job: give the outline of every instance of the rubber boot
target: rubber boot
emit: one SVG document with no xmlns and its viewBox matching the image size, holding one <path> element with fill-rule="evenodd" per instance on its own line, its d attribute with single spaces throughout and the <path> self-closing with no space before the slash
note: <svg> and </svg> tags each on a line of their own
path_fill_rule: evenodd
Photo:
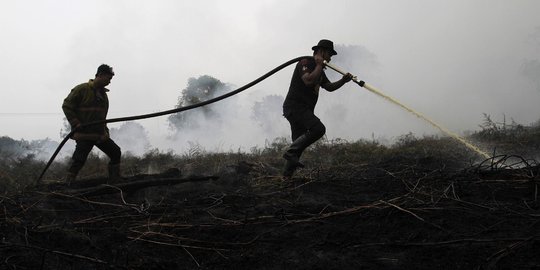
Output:
<svg viewBox="0 0 540 270">
<path fill-rule="evenodd" d="M 307 133 L 297 138 L 293 143 L 292 143 L 284 154 L 283 153 L 283 158 L 286 159 L 286 163 L 282 173 L 283 178 L 286 180 L 290 179 L 293 175 L 297 168 L 303 168 L 306 166 L 299 161 L 300 157 L 305 149 L 311 144 L 309 139 L 309 134 Z"/>
<path fill-rule="evenodd" d="M 114 165 L 110 165 L 108 166 L 109 178 L 108 183 L 113 183 L 118 182 L 123 179 L 122 178 L 120 175 L 120 164 L 116 164 Z"/>
<path fill-rule="evenodd" d="M 308 133 L 305 134 L 299 137 L 292 143 L 282 157 L 288 161 L 289 166 L 299 167 L 301 168 L 306 167 L 299 160 L 302 153 L 310 144 L 309 143 L 309 138 Z"/>
<path fill-rule="evenodd" d="M 304 134 L 295 139 L 284 154 L 283 158 L 287 160 L 283 173 L 283 177 L 291 177 L 294 172 L 297 168 L 302 168 L 305 166 L 299 160 L 304 150 L 323 136 L 324 136 L 326 130 L 324 125 L 320 122 L 319 122 Z"/>
<path fill-rule="evenodd" d="M 284 180 L 289 180 L 293 175 L 295 171 L 298 167 L 292 162 L 288 160 L 287 160 L 284 168 L 282 173 L 283 179 Z"/>
</svg>

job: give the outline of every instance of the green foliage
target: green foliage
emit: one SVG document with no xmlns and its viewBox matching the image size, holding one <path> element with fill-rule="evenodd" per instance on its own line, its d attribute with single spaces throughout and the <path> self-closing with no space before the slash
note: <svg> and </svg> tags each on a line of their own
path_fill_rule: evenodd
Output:
<svg viewBox="0 0 540 270">
<path fill-rule="evenodd" d="M 422 138 L 418 138 L 408 133 L 407 135 L 401 136 L 389 150 L 388 155 L 404 164 L 423 162 L 430 161 L 428 162 L 444 163 L 444 166 L 457 168 L 469 165 L 471 161 L 483 159 L 483 157 L 479 157 L 477 153 L 471 150 L 456 140 L 449 137 L 425 136 Z"/>
<path fill-rule="evenodd" d="M 178 167 L 182 167 L 178 163 L 179 157 L 171 151 L 164 152 L 157 149 L 152 149 L 148 151 L 141 157 L 130 155 L 124 155 L 122 163 L 122 170 L 124 175 L 131 176 L 139 174 L 147 174 L 158 173 L 162 170 L 167 168 Z"/>
<path fill-rule="evenodd" d="M 30 150 L 30 146 L 28 142 L 24 140 L 18 141 L 6 136 L 2 136 L 4 137 L 0 137 L 0 158 L 3 159 L 8 159 L 16 157 L 21 155 L 21 154 Z"/>
<path fill-rule="evenodd" d="M 251 152 L 252 154 L 257 156 L 272 155 L 278 155 L 283 153 L 290 144 L 290 140 L 289 142 L 285 137 L 276 137 L 278 138 L 274 138 L 272 141 L 266 140 L 265 142 L 265 146 L 262 148 L 257 147 L 253 147 L 251 148 Z"/>
<path fill-rule="evenodd" d="M 45 167 L 44 157 L 48 157 L 50 152 L 59 144 L 48 139 L 30 141 L 22 140 L 15 140 L 6 136 L 0 137 L 0 193 L 16 191 L 34 183 L 41 171 Z"/>
<path fill-rule="evenodd" d="M 358 164 L 374 161 L 377 159 L 383 158 L 388 150 L 386 146 L 380 144 L 376 141 L 360 140 L 354 142 L 350 142 L 342 139 L 335 139 L 330 141 L 323 139 L 314 144 L 313 147 L 307 149 L 303 156 L 307 160 L 312 159 L 319 164 L 334 165 L 349 164 L 353 163 Z"/>
<path fill-rule="evenodd" d="M 45 165 L 45 162 L 41 161 L 35 159 L 35 155 L 31 154 L 11 159 L 4 159 L 0 160 L 0 193 L 12 192 L 19 191 L 30 185 L 34 184 L 39 174 Z"/>
<path fill-rule="evenodd" d="M 484 122 L 480 125 L 481 131 L 477 132 L 473 135 L 474 138 L 482 140 L 497 141 L 499 142 L 504 141 L 513 140 L 524 135 L 527 133 L 526 129 L 523 125 L 516 123 L 512 118 L 512 122 L 510 124 L 506 123 L 506 119 L 507 118 L 503 117 L 503 122 L 497 122 L 493 120 L 490 115 L 484 113 Z"/>
<path fill-rule="evenodd" d="M 470 135 L 471 139 L 482 144 L 487 148 L 495 149 L 498 153 L 522 155 L 534 158 L 538 155 L 540 144 L 540 121 L 527 126 L 517 123 L 512 119 L 511 123 L 507 123 L 504 116 L 502 122 L 496 122 L 488 115 L 484 113 L 484 121 L 481 126 L 480 124 L 481 130 Z"/>
</svg>

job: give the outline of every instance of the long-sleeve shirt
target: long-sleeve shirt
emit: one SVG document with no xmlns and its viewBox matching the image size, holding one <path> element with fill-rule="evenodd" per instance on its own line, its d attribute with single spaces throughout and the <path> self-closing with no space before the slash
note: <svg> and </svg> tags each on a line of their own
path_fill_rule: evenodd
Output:
<svg viewBox="0 0 540 270">
<path fill-rule="evenodd" d="M 64 100 L 62 108 L 67 119 L 72 127 L 73 128 L 80 124 L 85 124 L 91 122 L 105 120 L 107 116 L 109 105 L 107 94 L 105 93 L 109 91 L 107 88 L 97 89 L 94 86 L 93 80 L 89 80 L 89 82 L 80 84 L 73 88 L 68 96 Z M 72 138 L 76 140 L 101 140 L 107 138 L 109 133 L 106 124 L 99 124 L 82 128 L 75 133 Z"/>
</svg>

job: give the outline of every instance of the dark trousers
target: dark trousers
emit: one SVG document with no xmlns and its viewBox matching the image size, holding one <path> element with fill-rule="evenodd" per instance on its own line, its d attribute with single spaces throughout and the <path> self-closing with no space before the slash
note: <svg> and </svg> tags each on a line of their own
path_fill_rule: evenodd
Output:
<svg viewBox="0 0 540 270">
<path fill-rule="evenodd" d="M 315 116 L 313 112 L 309 110 L 303 110 L 301 111 L 294 111 L 290 112 L 285 115 L 286 119 L 290 122 L 292 136 L 291 137 L 293 142 L 291 146 L 287 151 L 289 154 L 294 153 L 299 157 L 300 157 L 302 153 L 307 147 L 315 142 L 323 136 L 326 132 L 326 128 L 317 116 Z"/>
<path fill-rule="evenodd" d="M 101 142 L 85 140 L 76 140 L 76 147 L 72 157 L 72 163 L 68 171 L 69 172 L 76 175 L 84 165 L 86 161 L 88 156 L 92 149 L 94 145 L 106 154 L 110 159 L 109 166 L 112 166 L 120 164 L 121 154 L 121 149 L 111 138 Z"/>
</svg>

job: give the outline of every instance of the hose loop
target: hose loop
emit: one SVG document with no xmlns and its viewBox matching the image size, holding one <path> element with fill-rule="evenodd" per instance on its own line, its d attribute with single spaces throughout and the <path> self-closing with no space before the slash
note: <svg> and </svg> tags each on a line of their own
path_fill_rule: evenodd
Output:
<svg viewBox="0 0 540 270">
<path fill-rule="evenodd" d="M 137 120 L 150 118 L 177 113 L 193 109 L 217 102 L 237 94 L 253 86 L 264 80 L 284 68 L 305 58 L 311 58 L 311 56 L 302 56 L 290 60 L 273 69 L 270 71 L 251 82 L 235 90 L 222 95 L 199 103 L 164 111 L 154 113 L 110 119 L 85 123 L 73 130 L 68 134 L 65 137 L 61 142 L 49 160 L 37 181 L 39 183 L 59 152 L 71 136 L 78 130 L 85 127 L 101 124 Z"/>
</svg>

